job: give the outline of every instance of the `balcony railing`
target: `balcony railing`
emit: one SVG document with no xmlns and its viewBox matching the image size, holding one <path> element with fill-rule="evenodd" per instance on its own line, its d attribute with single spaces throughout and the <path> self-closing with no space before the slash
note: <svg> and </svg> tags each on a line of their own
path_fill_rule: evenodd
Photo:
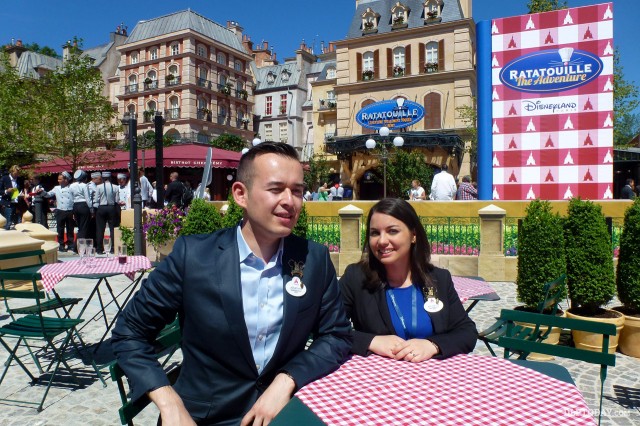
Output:
<svg viewBox="0 0 640 426">
<path fill-rule="evenodd" d="M 196 85 L 197 83 L 197 86 L 206 88 L 211 89 L 212 85 L 210 81 L 206 79 L 202 78 L 197 78 Z"/>
<path fill-rule="evenodd" d="M 218 115 L 217 118 L 217 124 L 224 125 L 226 124 L 227 120 L 227 116 L 225 115 Z"/>
<path fill-rule="evenodd" d="M 174 78 L 170 80 L 168 79 L 164 80 L 166 81 L 166 86 L 173 86 L 181 84 L 181 77 L 179 76 L 174 76 Z"/>
<path fill-rule="evenodd" d="M 212 120 L 212 115 L 210 111 L 197 110 L 197 118 L 200 120 L 205 120 L 211 122 Z"/>
<path fill-rule="evenodd" d="M 239 98 L 240 99 L 247 100 L 248 98 L 248 93 L 246 90 L 242 89 L 236 89 L 235 92 L 235 97 Z"/>
<path fill-rule="evenodd" d="M 336 133 L 334 132 L 329 132 L 325 133 L 325 141 L 333 141 L 335 139 L 336 135 Z"/>
<path fill-rule="evenodd" d="M 173 120 L 180 119 L 181 117 L 180 110 L 179 106 L 178 108 L 174 108 L 166 109 L 165 112 L 165 119 L 168 120 Z"/>
<path fill-rule="evenodd" d="M 337 106 L 337 102 L 335 98 L 330 98 L 326 99 L 320 99 L 319 102 L 319 110 L 335 109 Z"/>
<path fill-rule="evenodd" d="M 157 80 L 153 80 L 149 83 L 145 82 L 144 85 L 145 90 L 150 90 L 157 89 L 158 87 L 158 82 Z"/>
<path fill-rule="evenodd" d="M 132 84 L 130 84 L 124 87 L 124 94 L 137 93 L 138 91 L 138 84 L 136 83 Z"/>
</svg>

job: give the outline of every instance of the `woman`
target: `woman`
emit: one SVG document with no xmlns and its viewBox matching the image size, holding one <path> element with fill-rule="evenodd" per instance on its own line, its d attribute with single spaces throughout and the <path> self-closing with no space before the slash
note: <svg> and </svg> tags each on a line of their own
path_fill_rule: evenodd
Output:
<svg viewBox="0 0 640 426">
<path fill-rule="evenodd" d="M 318 188 L 318 201 L 328 201 L 329 190 L 328 189 L 328 185 L 326 182 Z"/>
<path fill-rule="evenodd" d="M 434 357 L 443 358 L 473 351 L 478 333 L 474 323 L 467 315 L 454 288 L 450 272 L 433 266 L 430 262 L 430 246 L 425 232 L 415 211 L 406 200 L 386 198 L 374 205 L 368 214 L 367 225 L 368 244 L 363 248 L 363 258 L 359 263 L 348 266 L 340 280 L 345 307 L 354 327 L 352 353 L 365 356 L 372 353 L 398 360 L 420 362 Z"/>
</svg>

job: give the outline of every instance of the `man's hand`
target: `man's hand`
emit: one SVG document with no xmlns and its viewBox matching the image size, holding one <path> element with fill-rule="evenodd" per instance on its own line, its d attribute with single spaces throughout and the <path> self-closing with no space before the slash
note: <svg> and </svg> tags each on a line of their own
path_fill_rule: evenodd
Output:
<svg viewBox="0 0 640 426">
<path fill-rule="evenodd" d="M 196 425 L 186 409 L 180 397 L 171 386 L 164 386 L 148 393 L 149 398 L 153 401 L 160 411 L 161 419 L 163 425 L 194 426 Z"/>
<path fill-rule="evenodd" d="M 289 401 L 295 389 L 295 383 L 288 375 L 281 373 L 276 376 L 271 384 L 259 398 L 249 412 L 242 418 L 241 426 L 267 426 L 271 421 Z"/>
<path fill-rule="evenodd" d="M 405 340 L 400 337 L 396 335 L 378 335 L 380 336 L 375 336 L 370 344 L 368 349 L 374 353 L 378 355 L 390 358 L 394 358 L 397 348 L 405 343 Z"/>
</svg>

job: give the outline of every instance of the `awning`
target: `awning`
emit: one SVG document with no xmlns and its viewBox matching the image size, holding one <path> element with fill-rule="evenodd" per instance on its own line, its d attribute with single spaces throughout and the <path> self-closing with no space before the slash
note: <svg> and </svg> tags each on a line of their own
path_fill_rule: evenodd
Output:
<svg viewBox="0 0 640 426">
<path fill-rule="evenodd" d="M 208 146 L 195 144 L 180 144 L 165 147 L 163 153 L 163 166 L 170 168 L 204 168 Z M 130 151 L 114 151 L 104 152 L 90 152 L 83 155 L 80 168 L 86 171 L 128 169 Z M 237 168 L 241 157 L 242 153 L 213 148 L 212 161 L 212 168 Z M 32 165 L 33 170 L 37 173 L 58 173 L 64 171 L 72 171 L 70 158 L 58 158 L 53 160 Z M 155 167 L 155 148 L 145 150 L 145 164 L 151 167 Z M 142 150 L 138 150 L 138 165 L 141 165 Z"/>
</svg>

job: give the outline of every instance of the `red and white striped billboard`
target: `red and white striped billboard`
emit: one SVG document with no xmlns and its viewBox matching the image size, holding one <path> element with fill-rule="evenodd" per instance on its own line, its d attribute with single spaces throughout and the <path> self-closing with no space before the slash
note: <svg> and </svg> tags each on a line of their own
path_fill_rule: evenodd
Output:
<svg viewBox="0 0 640 426">
<path fill-rule="evenodd" d="M 560 200 L 580 196 L 589 200 L 613 199 L 613 7 L 611 2 L 597 5 L 497 19 L 492 22 L 493 187 L 493 199 L 506 200 L 528 200 L 538 198 L 549 200 Z"/>
</svg>

